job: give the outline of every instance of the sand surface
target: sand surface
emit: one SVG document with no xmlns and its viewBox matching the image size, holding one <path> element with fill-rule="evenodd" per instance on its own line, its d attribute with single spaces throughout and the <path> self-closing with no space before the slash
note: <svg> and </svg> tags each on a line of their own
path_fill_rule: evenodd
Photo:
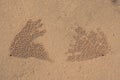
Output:
<svg viewBox="0 0 120 80">
<path fill-rule="evenodd" d="M 0 80 L 120 80 L 120 22 L 120 0 L 0 0 Z"/>
</svg>

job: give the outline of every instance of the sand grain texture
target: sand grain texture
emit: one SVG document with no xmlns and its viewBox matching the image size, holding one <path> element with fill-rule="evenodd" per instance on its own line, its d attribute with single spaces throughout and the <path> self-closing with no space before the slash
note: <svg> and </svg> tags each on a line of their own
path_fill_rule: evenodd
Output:
<svg viewBox="0 0 120 80">
<path fill-rule="evenodd" d="M 119 3 L 120 5 L 120 0 L 0 0 L 0 80 L 120 80 L 120 60 L 119 62 L 120 56 L 120 8 Z"/>
</svg>

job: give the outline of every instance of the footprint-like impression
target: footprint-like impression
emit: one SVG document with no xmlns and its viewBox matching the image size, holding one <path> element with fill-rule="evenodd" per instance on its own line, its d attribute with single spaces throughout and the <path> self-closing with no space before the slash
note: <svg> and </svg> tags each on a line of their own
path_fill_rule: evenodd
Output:
<svg viewBox="0 0 120 80">
<path fill-rule="evenodd" d="M 100 57 L 104 56 L 110 52 L 110 46 L 108 42 L 107 38 L 104 32 L 99 29 L 100 30 L 94 31 L 90 31 L 88 32 L 81 27 L 77 27 L 75 30 L 76 34 L 77 35 L 73 36 L 75 42 L 74 44 L 70 44 L 70 48 L 68 49 L 67 56 L 67 61 L 82 61 L 89 60 Z"/>
<path fill-rule="evenodd" d="M 50 59 L 48 54 L 43 45 L 43 44 L 34 43 L 33 40 L 39 37 L 40 36 L 45 36 L 43 35 L 47 32 L 46 31 L 45 29 L 39 30 L 39 28 L 41 29 L 43 24 L 42 24 L 40 19 L 36 21 L 29 20 L 23 28 L 15 37 L 10 47 L 10 56 L 12 56 L 22 58 L 27 58 L 32 57 L 37 58 L 43 60 L 47 60 L 51 61 L 51 59 Z"/>
</svg>

